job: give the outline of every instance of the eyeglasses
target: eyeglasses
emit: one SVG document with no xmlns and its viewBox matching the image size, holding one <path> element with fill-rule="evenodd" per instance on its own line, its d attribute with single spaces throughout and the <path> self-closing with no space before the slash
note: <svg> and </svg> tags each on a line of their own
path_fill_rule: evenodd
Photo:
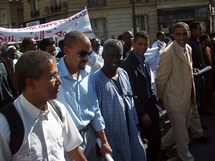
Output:
<svg viewBox="0 0 215 161">
<path fill-rule="evenodd" d="M 83 58 L 84 57 L 87 55 L 90 56 L 92 53 L 92 51 L 88 51 L 82 50 L 79 52 L 79 57 Z"/>
</svg>

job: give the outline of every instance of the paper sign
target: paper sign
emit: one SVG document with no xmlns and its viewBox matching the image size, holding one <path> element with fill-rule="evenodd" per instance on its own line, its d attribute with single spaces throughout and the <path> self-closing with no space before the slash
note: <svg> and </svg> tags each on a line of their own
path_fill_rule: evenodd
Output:
<svg viewBox="0 0 215 161">
<path fill-rule="evenodd" d="M 212 67 L 210 66 L 206 66 L 206 67 L 202 69 L 197 71 L 198 72 L 194 72 L 194 75 L 199 75 L 204 73 L 207 72 L 207 71 L 212 69 Z"/>
<path fill-rule="evenodd" d="M 20 42 L 22 41 L 24 37 L 31 37 L 35 39 L 36 40 L 41 40 L 45 38 L 52 37 L 64 37 L 67 32 L 74 31 L 87 32 L 92 31 L 89 16 L 86 8 L 80 12 L 68 18 L 54 21 L 47 23 L 34 26 L 32 26 L 24 28 L 18 28 L 12 29 L 4 28 L 0 27 L 0 44 L 6 44 L 10 42 Z"/>
</svg>

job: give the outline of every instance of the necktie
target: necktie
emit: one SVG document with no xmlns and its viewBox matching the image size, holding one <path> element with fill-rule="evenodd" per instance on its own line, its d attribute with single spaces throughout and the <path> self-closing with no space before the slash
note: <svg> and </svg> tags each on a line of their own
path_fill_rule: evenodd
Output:
<svg viewBox="0 0 215 161">
<path fill-rule="evenodd" d="M 186 58 L 188 61 L 189 62 L 190 62 L 188 52 L 185 48 L 184 54 Z"/>
</svg>

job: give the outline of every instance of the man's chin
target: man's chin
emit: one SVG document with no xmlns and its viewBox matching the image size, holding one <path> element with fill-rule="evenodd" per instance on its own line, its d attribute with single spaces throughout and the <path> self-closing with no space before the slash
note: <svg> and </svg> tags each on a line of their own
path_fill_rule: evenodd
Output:
<svg viewBox="0 0 215 161">
<path fill-rule="evenodd" d="M 56 99 L 58 95 L 59 91 L 60 90 L 55 90 L 57 91 L 53 92 L 51 100 L 52 99 Z"/>
<path fill-rule="evenodd" d="M 58 95 L 58 92 L 57 94 L 53 94 L 52 98 L 50 99 L 56 99 Z"/>
</svg>

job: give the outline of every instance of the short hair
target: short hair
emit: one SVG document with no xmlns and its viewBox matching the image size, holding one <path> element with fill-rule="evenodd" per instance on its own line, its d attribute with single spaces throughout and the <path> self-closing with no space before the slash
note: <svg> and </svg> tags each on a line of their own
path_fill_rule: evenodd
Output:
<svg viewBox="0 0 215 161">
<path fill-rule="evenodd" d="M 202 42 L 206 40 L 206 39 L 210 39 L 209 35 L 208 34 L 204 34 L 200 36 L 199 39 L 200 43 L 204 43 Z"/>
<path fill-rule="evenodd" d="M 40 64 L 43 62 L 51 60 L 56 63 L 56 61 L 54 57 L 48 53 L 43 51 L 38 51 L 38 50 L 36 51 L 28 51 L 21 56 L 18 60 L 15 66 L 15 76 L 18 83 L 18 84 L 22 90 L 25 89 L 26 85 L 26 80 L 27 78 L 31 78 L 37 80 L 39 80 L 42 74 L 42 70 L 44 70 L 40 68 Z"/>
<path fill-rule="evenodd" d="M 202 24 L 201 23 L 197 21 L 193 21 L 193 22 L 189 24 L 190 31 L 193 32 L 191 31 L 197 29 L 198 26 Z"/>
<path fill-rule="evenodd" d="M 119 40 L 113 39 L 108 39 L 108 40 L 104 42 L 103 49 L 103 55 L 110 53 L 114 53 L 112 52 L 116 53 L 118 52 L 122 54 L 123 52 L 123 48 L 122 44 Z"/>
<path fill-rule="evenodd" d="M 40 41 L 39 46 L 40 44 L 40 49 L 44 51 L 46 51 L 46 48 L 51 45 L 55 44 L 55 39 L 53 38 L 44 38 L 44 39 Z"/>
<path fill-rule="evenodd" d="M 65 35 L 64 41 L 63 39 L 64 46 L 67 46 L 71 44 L 72 43 L 76 42 L 76 41 L 81 39 L 82 38 L 86 38 L 86 36 L 82 33 L 78 31 L 72 31 L 68 33 Z"/>
<path fill-rule="evenodd" d="M 157 38 L 162 35 L 165 35 L 163 31 L 158 31 L 156 34 L 156 36 Z"/>
<path fill-rule="evenodd" d="M 184 28 L 188 31 L 189 31 L 189 27 L 187 23 L 183 22 L 178 22 L 178 24 L 177 22 L 173 28 L 173 31 L 174 33 L 176 29 L 180 28 Z"/>
<path fill-rule="evenodd" d="M 119 36 L 118 34 L 117 40 L 123 40 L 123 35 L 121 33 Z"/>
<path fill-rule="evenodd" d="M 143 31 L 141 32 L 139 32 L 135 33 L 134 37 L 134 41 L 135 41 L 139 38 L 143 38 L 144 39 L 149 43 L 149 34 L 148 36 L 147 32 Z"/>
<path fill-rule="evenodd" d="M 133 33 L 130 31 L 125 31 L 122 35 L 122 39 L 124 40 L 129 38 L 133 38 Z"/>
<path fill-rule="evenodd" d="M 32 42 L 32 38 L 30 37 L 25 37 L 23 40 L 21 45 L 23 50 L 25 50 L 27 46 L 29 46 Z"/>
</svg>

